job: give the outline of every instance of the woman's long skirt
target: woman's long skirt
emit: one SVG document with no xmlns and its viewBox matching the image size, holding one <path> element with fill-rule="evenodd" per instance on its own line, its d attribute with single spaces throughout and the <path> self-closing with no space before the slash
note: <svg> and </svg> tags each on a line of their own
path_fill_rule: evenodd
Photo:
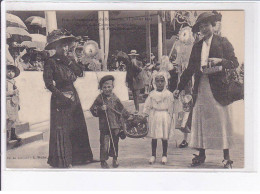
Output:
<svg viewBox="0 0 260 194">
<path fill-rule="evenodd" d="M 210 149 L 229 149 L 232 144 L 232 130 L 233 132 L 232 124 L 230 116 L 230 111 L 229 106 L 223 106 L 216 101 L 213 95 L 210 87 L 209 80 L 207 75 L 202 75 L 199 86 L 198 95 L 195 105 L 193 109 L 192 121 L 191 134 L 191 146 L 195 148 Z"/>
<path fill-rule="evenodd" d="M 61 168 L 65 168 L 71 165 L 83 164 L 89 161 L 93 160 L 93 156 L 90 145 L 89 140 L 87 128 L 82 108 L 79 99 L 78 95 L 74 87 L 72 88 L 76 99 L 75 103 L 68 107 L 57 107 L 57 101 L 56 97 L 52 96 L 51 99 L 51 111 L 50 128 L 50 132 L 49 153 L 48 164 L 54 167 Z"/>
</svg>

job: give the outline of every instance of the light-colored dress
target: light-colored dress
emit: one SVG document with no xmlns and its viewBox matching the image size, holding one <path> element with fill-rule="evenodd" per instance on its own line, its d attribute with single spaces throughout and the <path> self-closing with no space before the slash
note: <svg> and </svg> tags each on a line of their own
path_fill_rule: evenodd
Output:
<svg viewBox="0 0 260 194">
<path fill-rule="evenodd" d="M 191 147 L 197 148 L 210 149 L 229 149 L 232 144 L 232 133 L 233 129 L 231 120 L 230 115 L 230 110 L 229 106 L 223 106 L 215 100 L 210 87 L 209 80 L 207 75 L 201 75 L 200 82 L 198 92 L 198 96 L 195 105 L 193 109 L 192 121 L 191 134 Z"/>
<path fill-rule="evenodd" d="M 144 108 L 143 112 L 149 115 L 149 132 L 147 136 L 148 137 L 150 137 L 154 139 L 165 139 L 165 140 L 169 139 L 171 131 L 175 127 L 174 123 L 173 108 L 174 100 L 173 95 L 169 90 L 165 89 L 161 92 L 157 92 L 159 91 L 154 90 L 150 93 L 145 102 Z"/>
</svg>

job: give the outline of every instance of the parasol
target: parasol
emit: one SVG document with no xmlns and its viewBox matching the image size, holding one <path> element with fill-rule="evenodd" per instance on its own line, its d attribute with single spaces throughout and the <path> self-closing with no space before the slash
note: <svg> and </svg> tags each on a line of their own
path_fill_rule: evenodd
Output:
<svg viewBox="0 0 260 194">
<path fill-rule="evenodd" d="M 26 46 L 28 48 L 35 48 L 41 51 L 43 51 L 45 47 L 45 43 L 44 42 L 30 41 L 25 41 L 21 43 L 22 46 Z"/>
<path fill-rule="evenodd" d="M 83 47 L 83 53 L 84 53 L 86 57 L 90 57 L 91 58 L 97 55 L 99 52 L 98 44 L 94 41 L 92 40 L 90 40 L 86 42 L 85 43 Z"/>
<path fill-rule="evenodd" d="M 30 34 L 30 35 L 32 39 L 32 41 L 40 42 L 47 43 L 47 39 L 46 36 L 45 36 L 41 34 Z"/>
<path fill-rule="evenodd" d="M 25 41 L 30 41 L 32 39 L 30 35 L 25 29 L 16 27 L 7 27 L 6 32 L 8 32 L 6 33 L 10 35 L 7 35 L 12 37 L 10 38 L 12 38 L 17 42 L 19 43 Z"/>
<path fill-rule="evenodd" d="M 27 29 L 27 28 L 23 21 L 17 16 L 9 13 L 7 13 L 6 16 L 6 23 L 7 27 L 16 27 L 24 29 L 28 30 Z"/>
<path fill-rule="evenodd" d="M 44 18 L 37 16 L 32 16 L 28 18 L 24 21 L 27 23 L 31 25 L 36 25 L 42 28 L 46 28 L 46 22 L 45 18 Z"/>
<path fill-rule="evenodd" d="M 26 41 L 22 42 L 22 45 L 27 46 L 29 48 L 36 48 L 41 51 L 43 51 L 46 45 L 47 39 L 45 38 L 47 37 L 41 34 L 30 34 L 31 40 L 32 41 Z"/>
</svg>

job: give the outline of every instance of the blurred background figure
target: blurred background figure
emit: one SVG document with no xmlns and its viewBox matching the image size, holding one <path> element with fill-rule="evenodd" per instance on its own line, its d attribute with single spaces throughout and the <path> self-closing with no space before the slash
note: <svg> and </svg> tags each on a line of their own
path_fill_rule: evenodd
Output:
<svg viewBox="0 0 260 194">
<path fill-rule="evenodd" d="M 142 71 L 143 71 L 142 66 L 142 62 L 139 61 L 135 58 L 139 55 L 136 50 L 131 50 L 130 54 L 128 54 L 130 59 L 130 63 L 127 65 L 126 69 L 127 71 L 126 80 L 128 87 L 132 92 L 135 106 L 136 112 L 135 110 L 136 115 L 139 111 L 139 100 L 140 90 L 144 88 L 143 74 Z"/>
</svg>

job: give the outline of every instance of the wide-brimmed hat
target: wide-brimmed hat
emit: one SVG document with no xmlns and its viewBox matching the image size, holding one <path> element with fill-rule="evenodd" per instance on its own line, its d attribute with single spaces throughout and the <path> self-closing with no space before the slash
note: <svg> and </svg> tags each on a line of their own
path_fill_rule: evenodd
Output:
<svg viewBox="0 0 260 194">
<path fill-rule="evenodd" d="M 58 29 L 59 30 L 55 30 L 50 33 L 47 37 L 47 44 L 45 48 L 46 50 L 50 50 L 55 49 L 57 44 L 59 43 L 66 42 L 72 42 L 77 40 L 77 38 L 76 37 L 72 35 L 68 35 L 67 31 L 65 31 Z"/>
<path fill-rule="evenodd" d="M 199 31 L 199 25 L 203 22 L 209 21 L 212 22 L 216 22 L 218 19 L 218 15 L 215 14 L 210 12 L 205 12 L 201 14 L 200 14 L 197 19 L 196 22 L 192 28 L 192 32 L 195 33 Z"/>
<path fill-rule="evenodd" d="M 127 54 L 131 56 L 131 55 L 134 56 L 138 56 L 139 55 L 136 50 L 131 50 L 130 54 Z"/>
<path fill-rule="evenodd" d="M 7 65 L 7 70 L 13 70 L 15 73 L 15 77 L 19 76 L 20 75 L 20 71 L 19 68 L 13 65 Z"/>
</svg>

